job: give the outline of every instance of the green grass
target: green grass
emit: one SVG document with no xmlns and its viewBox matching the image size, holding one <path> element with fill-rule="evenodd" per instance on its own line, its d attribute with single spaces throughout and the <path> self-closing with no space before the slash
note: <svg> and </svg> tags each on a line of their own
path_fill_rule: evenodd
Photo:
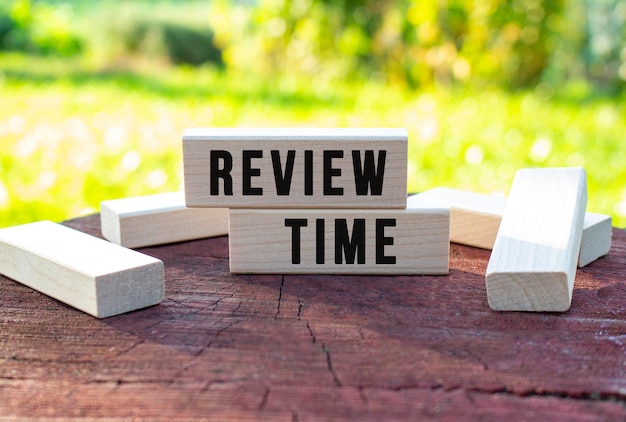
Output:
<svg viewBox="0 0 626 422">
<path fill-rule="evenodd" d="M 58 221 L 97 211 L 101 200 L 182 189 L 181 135 L 185 128 L 196 126 L 398 126 L 409 129 L 409 191 L 419 191 L 441 185 L 483 192 L 507 192 L 516 170 L 523 167 L 584 166 L 588 172 L 589 210 L 613 215 L 615 226 L 626 227 L 626 163 L 621 148 L 626 128 L 624 102 L 605 98 L 571 99 L 547 98 L 536 92 L 511 94 L 500 91 L 471 92 L 438 88 L 417 92 L 366 81 L 325 81 L 288 76 L 260 80 L 252 75 L 222 73 L 212 68 L 168 68 L 149 66 L 134 70 L 93 70 L 83 62 L 2 54 L 0 62 L 0 227 L 43 219 Z"/>
</svg>

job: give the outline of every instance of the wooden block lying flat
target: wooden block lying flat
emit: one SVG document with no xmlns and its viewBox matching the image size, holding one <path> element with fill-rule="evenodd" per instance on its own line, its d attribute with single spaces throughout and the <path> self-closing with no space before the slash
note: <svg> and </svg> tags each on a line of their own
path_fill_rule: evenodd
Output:
<svg viewBox="0 0 626 422">
<path fill-rule="evenodd" d="M 447 274 L 449 270 L 449 208 L 428 205 L 420 205 L 409 209 L 391 210 L 230 210 L 230 268 L 232 273 L 274 273 L 363 274 Z"/>
<path fill-rule="evenodd" d="M 135 248 L 224 235 L 228 234 L 228 208 L 222 208 L 186 208 L 183 192 L 167 193 L 105 201 L 101 202 L 101 224 L 103 237 L 112 242 L 130 248 Z"/>
<path fill-rule="evenodd" d="M 611 247 L 612 235 L 612 220 L 611 216 L 597 213 L 586 212 L 584 217 L 583 230 L 580 252 L 578 262 L 578 267 L 583 267 L 603 256 L 609 253 Z"/>
<path fill-rule="evenodd" d="M 414 201 L 427 201 L 435 203 L 439 202 L 450 207 L 450 241 L 471 246 L 492 250 L 506 203 L 506 198 L 489 195 L 440 187 L 411 196 L 407 200 L 409 205 Z"/>
<path fill-rule="evenodd" d="M 501 196 L 483 194 L 447 188 L 438 187 L 407 198 L 409 204 L 413 201 L 425 201 L 444 204 L 450 206 L 450 239 L 453 242 L 492 250 L 506 203 L 506 198 Z M 583 231 L 578 266 L 583 267 L 605 255 L 610 251 L 612 234 L 612 218 L 608 215 L 586 212 L 583 225 Z"/>
<path fill-rule="evenodd" d="M 343 128 L 325 129 L 297 128 L 259 129 L 198 128 L 186 130 L 183 136 L 184 177 L 187 207 L 266 208 L 405 208 L 407 184 L 407 134 L 405 129 Z"/>
<path fill-rule="evenodd" d="M 516 173 L 486 272 L 486 283 L 489 306 L 494 310 L 509 311 L 541 311 L 562 312 L 568 310 L 570 306 L 582 233 L 584 214 L 587 199 L 585 170 L 578 168 L 551 168 L 547 169 L 524 169 Z"/>
<path fill-rule="evenodd" d="M 150 306 L 161 302 L 164 296 L 163 263 L 157 259 L 49 221 L 42 221 L 0 230 L 0 273 L 30 287 L 98 318 L 103 318 Z"/>
</svg>

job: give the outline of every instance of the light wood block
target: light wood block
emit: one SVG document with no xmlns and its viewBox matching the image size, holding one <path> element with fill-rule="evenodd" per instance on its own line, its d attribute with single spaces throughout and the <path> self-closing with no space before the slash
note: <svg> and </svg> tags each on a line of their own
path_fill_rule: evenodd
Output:
<svg viewBox="0 0 626 422">
<path fill-rule="evenodd" d="M 230 210 L 230 268 L 232 273 L 292 273 L 343 274 L 447 274 L 449 270 L 449 208 L 424 204 L 401 210 L 274 210 L 263 209 L 247 210 Z"/>
<path fill-rule="evenodd" d="M 443 204 L 450 207 L 450 241 L 453 242 L 486 249 L 492 249 L 495 241 L 506 202 L 506 198 L 493 195 L 487 195 L 453 189 L 438 187 L 419 194 L 410 196 L 407 201 L 409 205 L 414 201 L 426 201 Z"/>
<path fill-rule="evenodd" d="M 187 207 L 270 208 L 405 208 L 407 185 L 407 133 L 405 129 L 389 128 L 281 128 L 267 129 L 215 128 L 194 128 L 184 131 L 183 140 L 184 175 Z"/>
<path fill-rule="evenodd" d="M 503 196 L 483 194 L 442 187 L 438 187 L 407 198 L 409 204 L 413 201 L 426 201 L 449 206 L 451 219 L 450 228 L 450 240 L 453 242 L 486 249 L 492 249 L 506 204 L 506 198 Z M 605 255 L 610 251 L 612 236 L 612 216 L 590 212 L 585 212 L 582 237 L 578 266 L 583 267 Z"/>
<path fill-rule="evenodd" d="M 599 258 L 609 253 L 611 247 L 612 237 L 612 220 L 611 216 L 597 213 L 586 212 L 584 217 L 583 230 L 580 252 L 578 262 L 578 267 L 583 267 L 593 262 Z"/>
<path fill-rule="evenodd" d="M 228 234 L 228 208 L 186 208 L 184 192 L 174 192 L 106 201 L 101 202 L 101 224 L 103 237 L 112 242 L 130 248 L 135 248 L 224 235 Z"/>
<path fill-rule="evenodd" d="M 581 243 L 584 214 L 587 199 L 585 170 L 579 168 L 520 169 L 515 176 L 486 272 L 486 283 L 489 306 L 494 310 L 509 311 L 541 311 L 562 312 L 568 310 L 571 302 L 577 261 Z"/>
<path fill-rule="evenodd" d="M 164 298 L 163 264 L 160 260 L 114 244 L 107 241 L 49 221 L 41 221 L 0 230 L 0 273 L 38 291 L 92 315 L 98 318 L 103 318 L 131 311 L 160 303 Z"/>
</svg>

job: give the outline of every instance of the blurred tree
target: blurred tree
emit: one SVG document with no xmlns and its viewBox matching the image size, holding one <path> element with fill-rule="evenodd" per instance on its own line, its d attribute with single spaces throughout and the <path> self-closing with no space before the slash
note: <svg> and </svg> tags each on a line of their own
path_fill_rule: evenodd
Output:
<svg viewBox="0 0 626 422">
<path fill-rule="evenodd" d="M 614 92 L 624 88 L 626 79 L 626 0 L 409 0 L 214 0 L 207 2 L 200 0 L 140 0 L 136 2 L 109 0 L 99 7 L 110 12 L 94 18 L 92 3 L 85 0 L 73 3 L 54 0 L 0 2 L 0 48 L 42 54 L 74 54 L 81 51 L 81 41 L 95 50 L 92 33 L 101 33 L 108 62 L 125 61 L 133 57 L 146 57 L 175 64 L 223 63 L 229 69 L 294 81 L 303 75 L 329 85 L 337 78 L 357 78 L 374 79 L 415 89 L 433 84 L 485 87 L 494 85 L 511 89 L 530 89 L 540 83 L 549 87 L 565 86 L 570 81 L 584 81 Z M 81 34 L 74 33 L 77 4 L 90 14 Z"/>
<path fill-rule="evenodd" d="M 585 0 L 584 5 L 586 13 L 586 34 L 584 47 L 582 53 L 587 74 L 587 78 L 608 91 L 616 91 L 626 80 L 626 2 L 619 0 Z"/>
</svg>

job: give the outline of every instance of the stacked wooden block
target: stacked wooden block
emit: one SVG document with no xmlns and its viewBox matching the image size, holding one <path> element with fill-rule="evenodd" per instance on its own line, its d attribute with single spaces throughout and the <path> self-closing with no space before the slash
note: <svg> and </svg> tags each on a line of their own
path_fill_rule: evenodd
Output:
<svg viewBox="0 0 626 422">
<path fill-rule="evenodd" d="M 159 303 L 164 298 L 163 263 L 159 260 L 129 249 L 229 234 L 230 268 L 232 273 L 405 274 L 447 274 L 449 270 L 449 241 L 492 250 L 485 277 L 488 303 L 493 310 L 562 312 L 570 308 L 577 265 L 583 267 L 609 252 L 612 229 L 610 216 L 585 212 L 587 196 L 585 170 L 578 168 L 524 169 L 517 172 L 508 199 L 439 187 L 407 199 L 407 135 L 405 129 L 188 129 L 183 136 L 185 192 L 171 193 L 108 201 L 101 203 L 102 234 L 108 242 L 51 222 L 38 222 L 0 230 L 0 273 L 101 319 Z"/>
<path fill-rule="evenodd" d="M 448 272 L 449 240 L 449 207 L 417 203 L 407 209 L 407 135 L 405 129 L 188 129 L 183 136 L 183 148 L 186 206 L 191 207 L 229 207 L 230 270 L 235 273 L 316 273 L 339 274 L 444 274 Z"/>
</svg>

